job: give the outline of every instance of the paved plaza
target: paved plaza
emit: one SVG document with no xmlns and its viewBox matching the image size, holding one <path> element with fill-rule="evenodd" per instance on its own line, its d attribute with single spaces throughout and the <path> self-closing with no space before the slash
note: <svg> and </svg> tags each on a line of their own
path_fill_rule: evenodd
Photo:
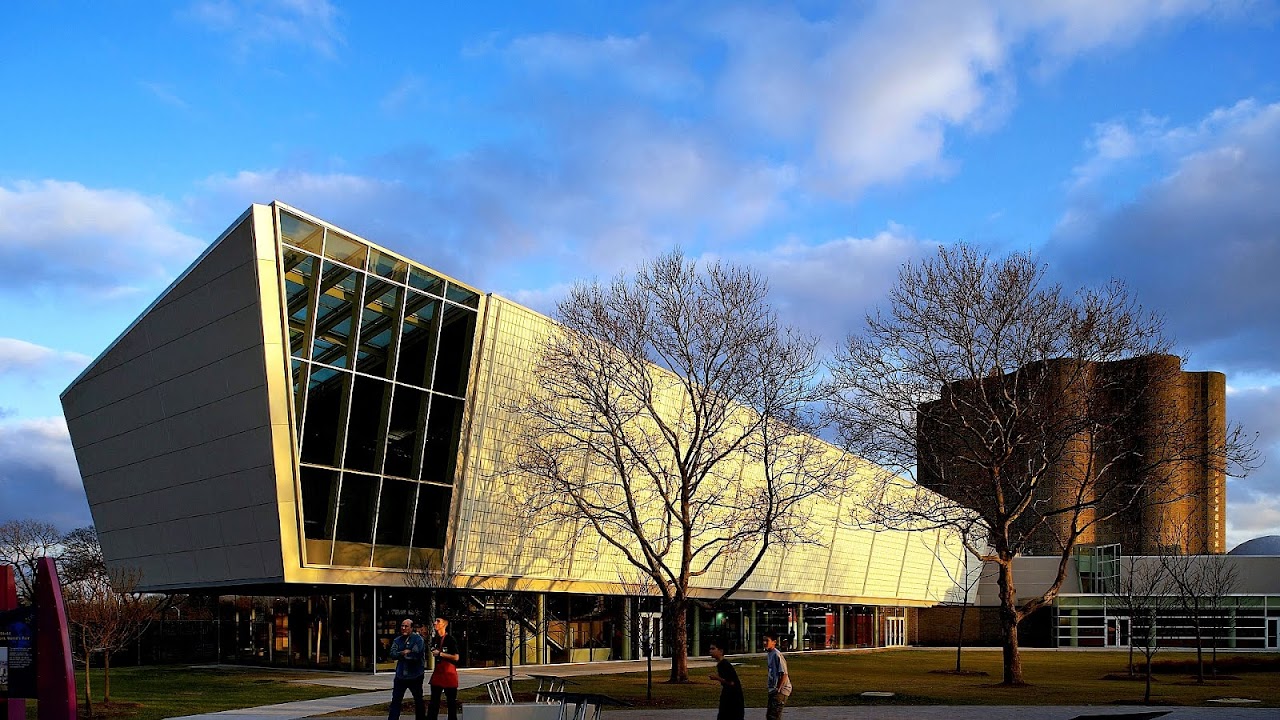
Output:
<svg viewBox="0 0 1280 720">
<path fill-rule="evenodd" d="M 1269 720 L 1278 716 L 1275 708 L 1241 707 L 1041 706 L 918 706 L 867 705 L 850 707 L 793 707 L 786 710 L 784 716 L 790 720 L 1069 720 L 1084 717 L 1102 720 Z M 187 716 L 182 720 L 296 720 L 388 702 L 392 681 L 392 673 L 317 673 L 315 677 L 294 682 L 344 687 L 363 691 L 349 695 Z M 568 677 L 607 673 L 643 671 L 644 661 L 541 666 L 521 666 L 516 678 L 543 672 Z M 612 720 L 639 720 L 643 718 L 662 720 L 715 720 L 715 708 L 666 710 L 649 709 L 608 711 L 604 716 Z M 507 674 L 505 667 L 463 669 L 459 671 L 461 688 L 475 687 Z M 763 720 L 764 708 L 747 708 L 746 720 Z M 711 667 L 713 662 L 690 659 L 690 670 Z M 385 714 L 363 717 L 353 717 L 346 720 L 385 720 Z"/>
</svg>

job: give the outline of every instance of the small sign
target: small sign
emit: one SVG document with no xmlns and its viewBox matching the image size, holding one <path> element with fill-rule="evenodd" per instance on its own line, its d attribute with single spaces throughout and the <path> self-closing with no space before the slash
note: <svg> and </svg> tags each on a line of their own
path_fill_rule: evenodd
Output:
<svg viewBox="0 0 1280 720">
<path fill-rule="evenodd" d="M 37 694 L 36 680 L 35 607 L 28 606 L 13 610 L 0 612 L 0 698 L 35 698 Z"/>
</svg>

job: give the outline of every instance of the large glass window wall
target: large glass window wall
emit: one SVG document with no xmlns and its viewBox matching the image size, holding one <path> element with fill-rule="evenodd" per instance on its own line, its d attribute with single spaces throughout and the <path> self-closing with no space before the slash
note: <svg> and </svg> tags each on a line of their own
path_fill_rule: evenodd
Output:
<svg viewBox="0 0 1280 720">
<path fill-rule="evenodd" d="M 477 293 L 326 227 L 281 211 L 283 278 L 298 439 L 306 563 L 314 565 L 399 568 L 425 566 L 437 559 L 446 539 L 479 300 Z"/>
</svg>

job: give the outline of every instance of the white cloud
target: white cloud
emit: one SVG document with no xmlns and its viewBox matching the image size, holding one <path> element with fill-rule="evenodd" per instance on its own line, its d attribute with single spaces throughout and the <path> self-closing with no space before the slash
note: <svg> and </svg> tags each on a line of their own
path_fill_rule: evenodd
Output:
<svg viewBox="0 0 1280 720">
<path fill-rule="evenodd" d="M 30 484 L 30 490 L 38 491 L 40 482 L 51 482 L 65 489 L 80 489 L 82 486 L 65 420 L 60 417 L 0 421 L 0 481 L 12 487 Z"/>
<path fill-rule="evenodd" d="M 379 103 L 380 109 L 385 113 L 394 115 L 402 112 L 421 99 L 425 86 L 423 81 L 420 77 L 411 74 L 404 77 L 382 97 Z"/>
<path fill-rule="evenodd" d="M 671 46 L 656 42 L 648 34 L 631 37 L 611 35 L 597 38 L 557 33 L 545 33 L 516 37 L 500 49 L 491 44 L 482 49 L 473 49 L 473 54 L 498 49 L 521 73 L 534 78 L 551 78 L 555 86 L 561 86 L 559 78 L 571 77 L 576 85 L 594 82 L 600 90 L 612 86 L 613 90 L 628 91 L 651 97 L 668 99 L 683 96 L 701 89 L 701 82 L 685 58 Z"/>
<path fill-rule="evenodd" d="M 0 291 L 52 286 L 70 286 L 108 293 L 119 293 L 135 286 L 165 281 L 194 258 L 205 244 L 173 228 L 170 208 L 164 201 L 125 190 L 88 188 L 78 183 L 49 180 L 37 182 L 21 181 L 8 186 L 0 185 L 0 266 L 22 270 L 0 275 Z"/>
<path fill-rule="evenodd" d="M 17 339 L 0 337 L 0 377 L 11 372 L 44 367 L 55 364 L 76 367 L 85 367 L 92 358 L 79 353 L 57 351 L 43 346 Z"/>
<path fill-rule="evenodd" d="M 1026 34 L 1033 37 L 1041 49 L 1042 60 L 1050 64 L 1067 60 L 1080 53 L 1106 46 L 1124 47 L 1132 44 L 1147 32 L 1198 15 L 1211 15 L 1219 17 L 1246 15 L 1250 2 L 1214 0 L 1127 0 L 1121 3 L 1110 0 L 1075 0 L 1055 2 L 1026 2 L 1022 0 L 997 0 L 994 5 L 999 8 L 1010 33 L 1015 36 Z"/>
<path fill-rule="evenodd" d="M 157 99 L 166 104 L 181 110 L 189 109 L 188 103 L 180 97 L 174 87 L 168 84 L 150 81 L 139 81 L 139 86 L 146 90 Z"/>
<path fill-rule="evenodd" d="M 558 303 L 568 295 L 574 285 L 567 283 L 559 283 L 546 288 L 536 289 L 521 289 L 502 293 L 503 296 L 545 315 L 551 316 L 555 314 Z"/>
<path fill-rule="evenodd" d="M 795 326 L 819 335 L 828 346 L 839 342 L 849 332 L 860 326 L 864 315 L 882 300 L 897 278 L 898 270 L 904 262 L 922 257 L 938 248 L 936 242 L 916 239 L 908 229 L 891 223 L 886 229 L 870 237 L 847 237 L 816 244 L 806 243 L 794 238 L 766 250 L 725 253 L 724 259 L 752 267 L 770 281 L 772 302 L 783 319 Z"/>
<path fill-rule="evenodd" d="M 1280 535 L 1280 498 L 1273 496 L 1255 496 L 1244 502 L 1228 502 L 1227 544 L 1229 548 L 1256 537 L 1270 535 Z"/>
<path fill-rule="evenodd" d="M 226 35 L 243 59 L 254 52 L 289 44 L 307 47 L 324 56 L 333 56 L 346 41 L 339 27 L 340 11 L 328 0 L 199 0 L 190 5 L 186 13 L 189 18 L 209 29 Z"/>
<path fill-rule="evenodd" d="M 1089 50 L 1129 44 L 1151 29 L 1216 10 L 1214 2 L 1151 0 L 1117 3 L 1104 0 L 1063 3 L 1034 3 L 994 0 L 985 3 L 881 2 L 862 13 L 851 12 L 820 19 L 806 18 L 791 10 L 734 10 L 712 25 L 729 49 L 719 90 L 725 116 L 789 143 L 812 143 L 804 174 L 819 188 L 835 195 L 854 196 L 870 186 L 918 177 L 944 176 L 955 170 L 945 151 L 949 132 L 981 131 L 1000 123 L 1012 106 L 1016 81 L 1012 58 L 1022 49 L 1047 66 L 1058 66 Z"/>
<path fill-rule="evenodd" d="M 1198 123 L 1173 128 L 1160 121 L 1129 129 L 1134 155 L 1169 168 L 1162 178 L 1141 189 L 1131 201 L 1118 207 L 1101 207 L 1087 199 L 1070 206 L 1045 254 L 1056 273 L 1078 280 L 1095 281 L 1110 274 L 1126 279 L 1143 302 L 1168 314 L 1171 333 L 1186 345 L 1198 348 L 1196 361 L 1220 369 L 1266 375 L 1280 373 L 1280 317 L 1273 311 L 1280 306 L 1280 285 L 1273 276 L 1280 263 L 1280 205 L 1275 201 L 1274 188 L 1280 185 L 1280 104 L 1264 105 L 1248 100 L 1212 112 Z"/>
</svg>

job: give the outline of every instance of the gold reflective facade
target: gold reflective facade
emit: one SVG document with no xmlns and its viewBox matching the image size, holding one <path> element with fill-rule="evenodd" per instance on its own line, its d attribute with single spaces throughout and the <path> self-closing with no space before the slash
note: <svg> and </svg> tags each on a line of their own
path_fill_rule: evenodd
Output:
<svg viewBox="0 0 1280 720">
<path fill-rule="evenodd" d="M 64 393 L 64 408 L 108 562 L 142 568 L 148 589 L 309 585 L 404 586 L 424 564 L 438 567 L 458 587 L 619 594 L 634 570 L 582 522 L 529 529 L 517 511 L 519 478 L 511 473 L 521 419 L 510 408 L 531 386 L 536 347 L 553 328 L 552 320 L 508 300 L 488 295 L 284 204 L 255 205 Z M 807 514 L 820 543 L 771 552 L 736 596 L 740 599 L 905 606 L 934 604 L 954 592 L 964 564 L 955 539 L 940 533 L 855 530 L 840 522 L 859 500 L 856 491 L 835 502 L 814 501 Z M 720 565 L 699 580 L 699 593 L 710 597 L 734 581 L 740 568 Z M 155 367 L 176 357 L 175 377 L 156 386 Z M 134 427 L 129 415 L 145 404 L 151 421 Z M 751 483 L 754 470 L 744 463 L 742 481 Z"/>
</svg>

